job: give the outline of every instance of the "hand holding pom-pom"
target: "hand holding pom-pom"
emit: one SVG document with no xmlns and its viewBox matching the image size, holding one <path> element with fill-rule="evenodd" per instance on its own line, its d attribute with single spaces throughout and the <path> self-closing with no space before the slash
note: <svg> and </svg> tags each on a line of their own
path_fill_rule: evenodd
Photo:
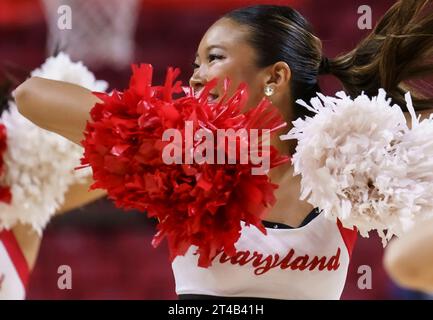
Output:
<svg viewBox="0 0 433 320">
<path fill-rule="evenodd" d="M 301 100 L 297 102 L 315 113 L 315 117 L 295 120 L 293 129 L 280 139 L 298 139 L 298 144 L 293 159 L 296 174 L 302 174 L 302 190 L 301 199 L 307 199 L 312 205 L 323 209 L 325 216 L 331 219 L 339 219 L 346 228 L 357 227 L 362 236 L 368 236 L 368 231 L 377 230 L 385 245 L 393 235 L 400 235 L 416 221 L 433 215 L 433 146 L 431 139 L 433 132 L 433 118 L 419 122 L 415 116 L 409 93 L 406 96 L 407 104 L 412 116 L 412 128 L 408 129 L 404 115 L 399 106 L 390 104 L 390 99 L 386 99 L 386 91 L 380 90 L 378 96 L 370 99 L 364 94 L 353 100 L 340 91 L 335 98 L 320 95 L 311 101 L 311 107 Z"/>
<path fill-rule="evenodd" d="M 275 201 L 273 193 L 276 187 L 265 174 L 259 175 L 251 174 L 257 166 L 251 162 L 228 164 L 197 163 L 189 162 L 167 164 L 163 161 L 164 149 L 171 143 L 162 137 L 167 129 L 176 130 L 186 142 L 189 130 L 203 129 L 205 136 L 216 137 L 218 129 L 231 129 L 235 130 L 268 129 L 272 133 L 285 126 L 278 112 L 264 99 L 259 106 L 245 113 L 240 112 L 246 100 L 246 90 L 243 86 L 229 101 L 212 104 L 208 102 L 209 92 L 215 84 L 215 80 L 208 84 L 197 98 L 190 91 L 183 97 L 175 99 L 172 95 L 182 93 L 181 82 L 174 82 L 179 70 L 169 68 L 164 86 L 152 86 L 152 67 L 148 65 L 134 66 L 129 89 L 124 92 L 114 92 L 110 94 L 97 94 L 102 102 L 95 105 L 91 113 L 91 120 L 87 126 L 83 143 L 85 154 L 82 164 L 92 166 L 95 182 L 92 188 L 104 188 L 119 207 L 147 211 L 149 217 L 156 217 L 159 221 L 153 243 L 156 247 L 165 236 L 168 240 L 171 258 L 184 254 L 191 245 L 198 246 L 199 266 L 209 266 L 213 257 L 221 249 L 231 256 L 235 251 L 234 245 L 240 236 L 241 220 L 253 225 L 265 233 L 261 220 L 264 213 Z M 271 146 L 267 152 L 262 150 L 269 158 L 269 168 L 285 163 L 286 158 L 279 155 Z M 180 149 L 186 158 L 196 152 L 200 142 L 195 139 L 193 145 L 181 144 Z M 210 152 L 216 155 L 222 149 L 212 145 Z M 223 149 L 225 158 L 228 149 Z"/>
</svg>

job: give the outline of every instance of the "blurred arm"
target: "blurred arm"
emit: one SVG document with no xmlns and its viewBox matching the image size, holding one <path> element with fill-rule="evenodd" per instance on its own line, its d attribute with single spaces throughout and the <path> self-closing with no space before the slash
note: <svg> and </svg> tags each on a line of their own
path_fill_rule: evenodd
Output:
<svg viewBox="0 0 433 320">
<path fill-rule="evenodd" d="M 26 224 L 18 224 L 13 227 L 12 231 L 16 239 L 27 262 L 30 271 L 32 270 L 35 264 L 39 250 L 41 241 L 41 237 L 37 233 L 30 225 Z"/>
<path fill-rule="evenodd" d="M 73 142 L 79 144 L 83 137 L 83 132 L 87 122 L 90 118 L 90 110 L 99 100 L 91 91 L 79 86 L 65 82 L 34 77 L 27 80 L 23 83 L 15 90 L 14 94 L 17 106 L 20 113 L 38 126 L 45 129 L 59 134 Z"/>
<path fill-rule="evenodd" d="M 12 230 L 28 264 L 30 270 L 32 270 L 36 262 L 42 238 L 36 233 L 30 225 L 17 224 Z M 62 207 L 56 212 L 59 214 L 78 208 L 96 200 L 104 196 L 105 192 L 101 190 L 88 191 L 91 184 L 91 178 L 83 184 L 76 184 L 71 186 L 65 195 L 65 201 Z"/>
<path fill-rule="evenodd" d="M 93 182 L 90 176 L 85 183 L 81 184 L 77 184 L 70 186 L 65 196 L 65 201 L 62 206 L 57 212 L 59 215 L 66 212 L 86 205 L 106 195 L 105 191 L 100 189 L 96 190 L 89 191 L 90 186 Z"/>
<path fill-rule="evenodd" d="M 433 250 L 432 246 L 433 240 L 433 219 L 419 224 L 402 237 L 390 243 L 385 253 L 384 262 L 385 267 L 392 279 L 402 286 L 427 292 L 433 292 Z"/>
</svg>

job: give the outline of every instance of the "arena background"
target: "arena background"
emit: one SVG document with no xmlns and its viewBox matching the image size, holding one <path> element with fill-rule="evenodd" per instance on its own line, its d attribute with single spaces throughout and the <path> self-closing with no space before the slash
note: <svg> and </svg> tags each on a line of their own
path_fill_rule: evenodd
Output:
<svg viewBox="0 0 433 320">
<path fill-rule="evenodd" d="M 173 277 L 168 258 L 167 247 L 163 245 L 155 250 L 150 244 L 154 230 L 153 222 L 138 212 L 123 212 L 117 209 L 107 200 L 102 199 L 90 205 L 56 217 L 45 231 L 38 260 L 30 281 L 28 299 L 176 299 Z M 369 5 L 372 9 L 374 23 L 395 1 L 387 0 L 299 0 L 295 1 L 165 0 L 137 0 L 137 23 L 132 34 L 133 46 L 133 56 L 123 66 L 97 65 L 86 61 L 86 56 L 80 57 L 96 75 L 98 79 L 108 80 L 111 88 L 124 88 L 127 84 L 130 73 L 128 65 L 133 62 L 148 62 L 153 64 L 156 70 L 156 81 L 161 81 L 168 65 L 179 66 L 183 71 L 183 80 L 187 80 L 191 70 L 191 62 L 200 38 L 213 21 L 226 12 L 234 8 L 254 3 L 274 3 L 291 5 L 309 19 L 318 35 L 322 39 L 326 56 L 332 57 L 341 52 L 352 49 L 370 30 L 360 30 L 357 26 L 359 5 Z M 50 53 L 47 48 L 49 16 L 42 0 L 0 0 L 0 66 L 3 70 L 15 70 L 17 79 L 24 79 L 27 73 L 41 64 Z M 394 285 L 384 272 L 382 265 L 383 249 L 379 238 L 373 234 L 370 239 L 359 239 L 355 248 L 346 286 L 343 295 L 343 299 L 380 299 L 425 298 L 422 294 L 401 289 Z M 57 286 L 57 268 L 61 265 L 70 265 L 73 273 L 73 285 L 71 290 L 59 290 Z M 372 268 L 372 289 L 359 290 L 357 283 L 360 276 L 357 269 L 364 264 Z M 325 92 L 331 94 L 342 87 L 332 78 L 323 78 L 322 87 Z M 101 44 L 96 42 L 86 49 L 95 49 Z M 81 19 L 77 13 L 72 19 Z M 90 3 L 94 1 L 75 0 L 85 2 Z"/>
</svg>

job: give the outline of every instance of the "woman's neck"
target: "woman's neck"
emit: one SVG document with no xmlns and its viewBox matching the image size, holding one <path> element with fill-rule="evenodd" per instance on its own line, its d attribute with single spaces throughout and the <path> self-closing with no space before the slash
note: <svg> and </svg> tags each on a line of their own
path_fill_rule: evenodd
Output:
<svg viewBox="0 0 433 320">
<path fill-rule="evenodd" d="M 305 201 L 299 201 L 301 184 L 301 178 L 299 175 L 293 176 L 294 169 L 290 162 L 286 164 L 278 167 L 271 170 L 269 176 L 272 182 L 279 185 L 278 189 L 275 191 L 276 203 L 265 216 L 264 219 L 271 222 L 282 223 L 294 227 L 300 226 L 307 216 L 314 208 L 312 205 Z"/>
<path fill-rule="evenodd" d="M 293 177 L 294 169 L 290 160 L 285 164 L 277 167 L 270 170 L 269 176 L 272 182 L 280 186 L 275 191 L 276 203 L 267 213 L 263 219 L 272 222 L 285 224 L 294 227 L 300 226 L 307 216 L 315 208 L 307 202 L 299 200 L 301 188 L 301 177 L 298 175 Z M 284 132 L 279 132 L 271 141 L 271 145 L 275 147 L 282 155 L 291 155 L 295 153 L 296 144 L 296 140 L 287 140 L 283 141 L 279 139 L 279 134 L 285 133 L 292 127 L 289 125 Z"/>
</svg>

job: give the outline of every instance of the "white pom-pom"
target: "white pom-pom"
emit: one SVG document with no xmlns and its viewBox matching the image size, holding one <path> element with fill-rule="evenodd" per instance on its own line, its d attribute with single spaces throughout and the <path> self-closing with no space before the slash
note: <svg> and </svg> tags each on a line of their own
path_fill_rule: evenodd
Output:
<svg viewBox="0 0 433 320">
<path fill-rule="evenodd" d="M 88 69 L 81 61 L 77 62 L 72 62 L 70 58 L 67 54 L 60 52 L 57 56 L 48 58 L 41 67 L 31 72 L 31 76 L 36 77 L 40 77 L 53 80 L 63 81 L 79 85 L 93 91 L 102 92 L 107 89 L 108 85 L 107 81 L 96 80 L 94 74 L 88 70 Z"/>
<path fill-rule="evenodd" d="M 64 202 L 64 196 L 70 185 L 81 182 L 91 174 L 91 169 L 79 170 L 79 171 L 73 169 L 79 166 L 83 151 L 81 147 L 54 133 L 41 129 L 22 116 L 18 111 L 15 103 L 10 102 L 8 111 L 3 112 L 0 121 L 6 126 L 8 147 L 4 155 L 5 165 L 5 172 L 1 179 L 1 184 L 10 186 L 12 195 L 12 204 L 0 203 L 0 230 L 4 228 L 9 229 L 19 222 L 30 225 L 40 234 L 51 217 Z M 65 81 L 83 86 L 94 91 L 104 91 L 108 84 L 104 81 L 96 81 L 94 75 L 81 63 L 73 63 L 66 54 L 61 53 L 57 56 L 48 58 L 41 68 L 32 72 L 32 76 L 37 76 L 49 79 Z"/>
<path fill-rule="evenodd" d="M 377 230 L 385 245 L 393 235 L 400 235 L 413 225 L 416 220 L 433 216 L 433 140 L 433 122 L 432 118 L 418 122 L 408 94 L 406 97 L 408 108 L 412 116 L 412 129 L 408 128 L 404 114 L 398 105 L 390 105 L 390 99 L 386 99 L 386 93 L 381 88 L 377 97 L 369 98 L 363 94 L 352 100 L 342 92 L 337 93 L 337 98 L 320 95 L 311 101 L 311 107 L 301 100 L 300 103 L 316 113 L 314 117 L 293 121 L 294 126 L 288 134 L 281 136 L 281 139 L 298 139 L 298 144 L 293 159 L 295 173 L 302 176 L 302 186 L 301 199 L 305 199 L 314 206 L 323 210 L 326 217 L 334 220 L 338 218 L 344 226 L 350 228 L 357 227 L 361 235 L 368 237 L 368 231 Z"/>
<path fill-rule="evenodd" d="M 9 205 L 0 203 L 0 229 L 5 228 L 9 229 L 19 222 L 32 225 L 35 230 L 40 233 L 55 212 L 64 201 L 64 195 L 70 185 L 79 181 L 79 177 L 74 174 L 74 167 L 79 166 L 79 160 L 82 154 L 82 149 L 72 144 L 65 139 L 37 127 L 20 115 L 15 105 L 11 103 L 9 110 L 3 113 L 1 120 L 7 129 L 7 138 L 8 148 L 4 156 L 5 166 L 5 172 L 2 184 L 10 186 L 12 195 L 12 203 Z"/>
</svg>

